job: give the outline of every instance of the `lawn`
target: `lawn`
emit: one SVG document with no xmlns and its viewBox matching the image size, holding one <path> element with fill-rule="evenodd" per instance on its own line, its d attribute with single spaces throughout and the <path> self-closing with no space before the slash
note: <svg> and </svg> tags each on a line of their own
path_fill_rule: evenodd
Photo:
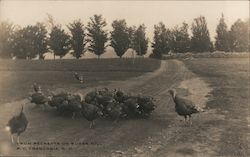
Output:
<svg viewBox="0 0 250 157">
<path fill-rule="evenodd" d="M 49 89 L 53 90 L 58 89 L 66 89 L 69 91 L 74 92 L 80 88 L 84 88 L 98 85 L 99 84 L 106 84 L 111 81 L 118 80 L 125 80 L 132 77 L 135 77 L 147 72 L 151 72 L 157 69 L 160 65 L 160 61 L 152 59 L 139 58 L 135 60 L 134 65 L 132 59 L 86 59 L 78 60 L 74 59 L 70 60 L 13 60 L 0 60 L 0 96 L 1 94 L 0 101 L 1 103 L 5 102 L 9 102 L 26 97 L 27 97 L 28 93 L 32 91 L 32 84 L 36 82 L 41 85 L 43 89 Z M 84 84 L 80 84 L 73 76 L 73 71 L 77 71 L 84 76 Z"/>
</svg>

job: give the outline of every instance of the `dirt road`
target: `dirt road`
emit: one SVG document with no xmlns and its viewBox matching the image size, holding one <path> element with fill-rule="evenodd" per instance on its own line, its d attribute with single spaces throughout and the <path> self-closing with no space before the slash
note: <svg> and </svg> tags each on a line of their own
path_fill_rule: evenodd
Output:
<svg viewBox="0 0 250 157">
<path fill-rule="evenodd" d="M 11 144 L 9 138 L 6 133 L 1 130 L 0 134 L 1 145 L 0 154 L 17 155 L 34 155 L 75 156 L 172 156 L 245 156 L 249 155 L 247 139 L 240 139 L 240 147 L 228 154 L 221 152 L 226 144 L 225 133 L 229 126 L 226 115 L 218 111 L 218 107 L 210 107 L 204 106 L 209 99 L 216 98 L 212 95 L 216 88 L 211 85 L 215 82 L 208 82 L 205 76 L 199 77 L 188 69 L 183 62 L 175 60 L 163 61 L 161 67 L 158 71 L 125 81 L 120 81 L 112 82 L 107 86 L 113 88 L 119 87 L 128 92 L 138 93 L 139 92 L 146 95 L 154 96 L 157 100 L 157 108 L 149 119 L 140 119 L 120 120 L 118 124 L 113 124 L 108 120 L 98 120 L 94 129 L 87 128 L 89 124 L 86 120 L 80 119 L 74 120 L 57 116 L 52 109 L 46 112 L 32 109 L 31 105 L 27 104 L 25 111 L 30 121 L 28 129 L 21 138 L 21 141 L 25 141 L 30 142 L 39 141 L 43 142 L 54 141 L 62 143 L 67 142 L 74 143 L 74 145 L 64 146 L 70 150 L 51 150 L 43 151 L 37 150 L 33 151 L 29 150 L 23 151 L 17 150 L 15 145 Z M 193 126 L 184 126 L 183 119 L 174 112 L 174 104 L 167 91 L 171 88 L 176 88 L 181 95 L 189 97 L 198 104 L 206 108 L 206 112 L 199 114 L 193 116 Z M 13 112 L 18 112 L 14 103 L 3 105 L 0 114 L 5 114 L 6 119 L 0 119 L 2 125 Z M 90 89 L 83 89 L 78 92 L 84 93 Z M 246 125 L 247 123 L 241 122 L 236 125 Z M 84 145 L 79 145 L 79 143 L 88 143 Z M 189 63 L 189 67 L 195 66 Z M 223 125 L 226 120 L 227 126 Z M 234 115 L 237 113 L 233 112 L 230 114 Z M 228 141 L 233 142 L 234 138 Z"/>
</svg>

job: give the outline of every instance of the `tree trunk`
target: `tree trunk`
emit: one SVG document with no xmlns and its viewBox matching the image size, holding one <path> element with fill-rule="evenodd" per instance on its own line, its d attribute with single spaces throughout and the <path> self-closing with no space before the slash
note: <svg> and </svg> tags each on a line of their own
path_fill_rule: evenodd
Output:
<svg viewBox="0 0 250 157">
<path fill-rule="evenodd" d="M 54 61 L 55 59 L 55 52 L 54 54 Z"/>
</svg>

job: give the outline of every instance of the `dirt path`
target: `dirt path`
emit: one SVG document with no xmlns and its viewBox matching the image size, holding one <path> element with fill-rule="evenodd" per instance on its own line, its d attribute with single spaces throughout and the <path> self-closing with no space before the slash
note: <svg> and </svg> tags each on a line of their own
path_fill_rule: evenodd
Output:
<svg viewBox="0 0 250 157">
<path fill-rule="evenodd" d="M 178 117 L 174 110 L 174 104 L 167 91 L 171 88 L 176 88 L 179 93 L 192 99 L 203 107 L 207 100 L 206 96 L 209 94 L 210 89 L 207 83 L 186 68 L 182 62 L 174 60 L 163 61 L 160 68 L 155 72 L 146 74 L 136 78 L 131 79 L 127 81 L 115 81 L 106 86 L 113 88 L 121 88 L 128 92 L 138 93 L 153 96 L 157 99 L 157 108 L 149 119 L 129 120 L 121 120 L 118 124 L 114 125 L 111 121 L 105 120 L 98 120 L 95 129 L 88 129 L 88 122 L 82 119 L 73 120 L 69 118 L 60 117 L 55 115 L 54 111 L 50 111 L 44 112 L 32 109 L 31 105 L 28 104 L 25 109 L 25 112 L 30 119 L 30 123 L 28 129 L 23 135 L 21 140 L 28 141 L 50 141 L 65 142 L 65 141 L 78 143 L 80 142 L 95 143 L 82 146 L 76 145 L 72 146 L 72 150 L 64 151 L 18 151 L 15 146 L 11 145 L 8 138 L 2 129 L 0 133 L 6 136 L 0 136 L 2 142 L 0 151 L 6 154 L 33 155 L 41 154 L 42 155 L 68 155 L 72 156 L 76 155 L 87 156 L 215 156 L 221 133 L 222 128 L 216 127 L 207 127 L 214 121 L 223 120 L 225 117 L 218 114 L 213 109 L 209 109 L 207 112 L 193 116 L 193 126 L 189 127 L 184 125 L 181 117 Z M 18 106 L 14 103 L 4 105 L 0 112 L 6 119 L 0 119 L 0 124 L 4 124 L 13 112 L 18 112 Z M 80 89 L 78 92 L 85 93 L 91 89 Z"/>
</svg>

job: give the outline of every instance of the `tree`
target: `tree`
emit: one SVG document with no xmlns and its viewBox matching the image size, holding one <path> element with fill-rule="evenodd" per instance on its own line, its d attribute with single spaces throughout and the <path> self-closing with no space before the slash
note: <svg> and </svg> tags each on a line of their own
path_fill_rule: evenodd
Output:
<svg viewBox="0 0 250 157">
<path fill-rule="evenodd" d="M 190 49 L 190 40 L 188 32 L 188 24 L 184 22 L 183 23 L 181 27 L 176 26 L 172 31 L 171 36 L 171 50 L 175 53 L 184 53 L 189 51 Z"/>
<path fill-rule="evenodd" d="M 225 22 L 224 16 L 222 13 L 222 17 L 221 17 L 218 25 L 216 29 L 216 32 L 217 34 L 215 38 L 216 39 L 215 44 L 215 46 L 216 50 L 228 52 L 229 50 L 229 36 L 226 23 Z"/>
<path fill-rule="evenodd" d="M 248 22 L 244 22 L 239 19 L 231 26 L 230 32 L 229 30 L 230 46 L 230 50 L 233 51 L 240 52 L 249 51 L 249 47 L 248 46 L 249 42 L 248 29 Z"/>
<path fill-rule="evenodd" d="M 170 50 L 170 30 L 166 29 L 165 25 L 161 22 L 157 25 L 154 25 L 154 39 L 153 37 L 154 42 L 152 44 L 153 52 L 153 56 L 157 58 L 161 58 L 163 53 L 168 53 Z"/>
<path fill-rule="evenodd" d="M 147 53 L 148 43 L 148 38 L 146 38 L 146 34 L 145 32 L 146 28 L 144 24 L 141 25 L 135 30 L 133 39 L 132 43 L 133 41 L 133 47 L 137 54 L 137 55 L 142 56 L 146 54 Z"/>
<path fill-rule="evenodd" d="M 133 62 L 134 65 L 135 61 L 135 45 L 134 40 L 135 42 L 135 36 L 136 26 L 132 26 L 128 28 L 129 40 L 130 41 L 129 48 L 129 49 L 133 50 L 130 52 L 132 52 Z"/>
<path fill-rule="evenodd" d="M 6 21 L 0 23 L 0 57 L 3 58 L 10 58 L 12 57 L 12 53 L 11 49 L 12 51 L 11 43 L 13 39 L 14 30 L 14 26 L 13 24 Z"/>
<path fill-rule="evenodd" d="M 23 28 L 16 31 L 13 36 L 12 44 L 12 48 L 13 54 L 16 58 L 25 59 L 25 58 L 30 59 L 34 58 L 38 56 L 39 56 L 40 59 L 44 59 L 44 58 L 43 54 L 47 52 L 47 41 L 46 36 L 47 32 L 45 28 L 41 23 L 37 23 L 35 26 L 29 25 Z"/>
<path fill-rule="evenodd" d="M 70 30 L 72 36 L 71 37 L 71 46 L 73 50 L 72 55 L 78 59 L 84 54 L 85 50 L 86 41 L 85 40 L 85 35 L 86 37 L 84 30 L 84 26 L 79 19 L 78 21 L 74 21 L 74 22 L 68 25 L 68 29 Z"/>
<path fill-rule="evenodd" d="M 120 59 L 128 49 L 130 46 L 130 34 L 129 29 L 126 24 L 126 22 L 123 18 L 122 20 L 117 20 L 113 21 L 112 26 L 113 27 L 113 31 L 111 33 L 111 45 L 114 49 L 118 57 L 119 55 Z"/>
<path fill-rule="evenodd" d="M 24 29 L 19 29 L 15 31 L 13 35 L 13 39 L 11 44 L 12 46 L 12 50 L 13 56 L 17 58 L 18 59 L 26 59 L 27 57 L 27 53 L 29 49 L 28 44 L 26 39 L 27 39 L 26 35 L 27 29 L 23 28 Z"/>
<path fill-rule="evenodd" d="M 94 15 L 94 16 L 90 18 L 90 23 L 89 21 L 87 27 L 88 33 L 88 37 L 89 45 L 88 50 L 93 53 L 97 55 L 99 60 L 101 54 L 102 55 L 105 51 L 105 47 L 106 49 L 107 45 L 105 45 L 108 40 L 108 35 L 107 31 L 103 30 L 103 29 L 107 24 L 105 20 L 105 19 L 102 18 L 102 15 Z"/>
<path fill-rule="evenodd" d="M 136 26 L 132 26 L 128 28 L 128 31 L 130 43 L 129 48 L 133 49 L 134 51 L 135 47 L 134 49 L 135 45 L 134 41 L 135 39 L 134 40 L 135 36 Z"/>
<path fill-rule="evenodd" d="M 206 20 L 204 16 L 200 16 L 200 17 L 194 19 L 194 21 L 191 28 L 192 31 L 191 46 L 192 51 L 197 52 L 205 52 L 210 50 L 211 41 L 210 40 L 209 32 L 207 26 Z"/>
<path fill-rule="evenodd" d="M 35 45 L 33 45 L 35 53 L 38 54 L 39 58 L 40 59 L 44 59 L 45 56 L 44 55 L 48 50 L 48 49 L 47 45 L 48 47 L 47 31 L 45 25 L 43 25 L 42 23 L 38 23 L 34 26 L 33 27 L 35 34 L 33 34 L 33 38 L 34 42 L 32 43 Z"/>
<path fill-rule="evenodd" d="M 55 56 L 59 56 L 61 58 L 67 54 L 69 52 L 70 48 L 70 37 L 69 35 L 65 33 L 65 31 L 58 26 L 54 26 L 50 34 L 49 45 L 51 50 L 52 50 L 54 54 L 54 58 L 55 60 Z"/>
</svg>

